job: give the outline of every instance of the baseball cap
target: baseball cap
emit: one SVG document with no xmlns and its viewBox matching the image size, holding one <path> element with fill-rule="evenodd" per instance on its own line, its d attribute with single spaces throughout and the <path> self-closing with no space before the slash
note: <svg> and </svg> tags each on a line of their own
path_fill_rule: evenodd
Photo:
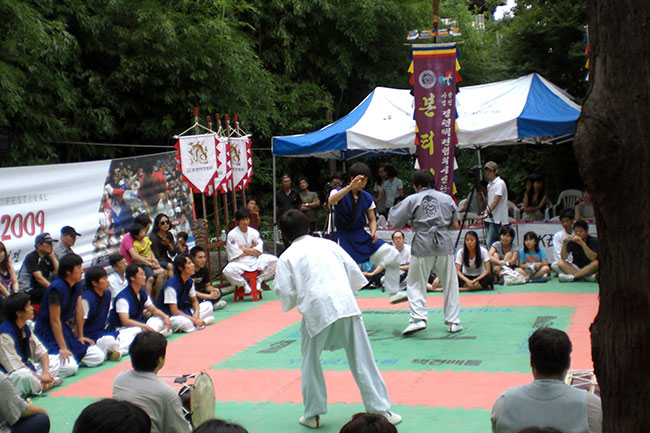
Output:
<svg viewBox="0 0 650 433">
<path fill-rule="evenodd" d="M 496 171 L 498 167 L 496 162 L 492 161 L 488 161 L 490 162 L 485 163 L 484 168 L 492 171 Z"/>
<path fill-rule="evenodd" d="M 57 242 L 59 241 L 53 239 L 50 234 L 51 233 L 44 232 L 46 233 L 39 234 L 35 239 L 35 246 L 37 246 L 42 243 L 45 242 L 50 242 L 48 243 Z"/>
<path fill-rule="evenodd" d="M 81 236 L 81 234 L 76 231 L 73 227 L 69 226 L 64 226 L 61 230 L 61 234 L 72 235 L 77 236 Z"/>
</svg>

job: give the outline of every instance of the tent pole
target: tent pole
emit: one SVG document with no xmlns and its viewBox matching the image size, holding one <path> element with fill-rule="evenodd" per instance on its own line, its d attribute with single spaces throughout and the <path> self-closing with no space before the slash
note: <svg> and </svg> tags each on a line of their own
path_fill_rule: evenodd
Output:
<svg viewBox="0 0 650 433">
<path fill-rule="evenodd" d="M 482 167 L 481 156 L 481 148 L 479 147 L 477 147 L 477 151 L 478 165 L 480 167 Z M 480 180 L 482 180 L 483 170 L 481 170 L 479 171 L 480 175 Z"/>
<path fill-rule="evenodd" d="M 277 243 L 278 239 L 277 232 L 277 221 L 276 217 L 277 211 L 276 188 L 276 158 L 273 154 L 272 161 L 272 183 L 273 187 L 272 191 L 273 199 L 273 251 L 275 256 L 277 256 Z"/>
</svg>

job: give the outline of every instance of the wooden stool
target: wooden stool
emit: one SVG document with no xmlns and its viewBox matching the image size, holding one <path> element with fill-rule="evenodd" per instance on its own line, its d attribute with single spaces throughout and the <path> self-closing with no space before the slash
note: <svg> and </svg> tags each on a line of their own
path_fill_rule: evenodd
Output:
<svg viewBox="0 0 650 433">
<path fill-rule="evenodd" d="M 243 278 L 247 279 L 251 288 L 251 293 L 247 295 L 245 293 L 244 286 L 236 286 L 234 293 L 234 302 L 237 302 L 239 300 L 243 300 L 245 296 L 251 296 L 253 302 L 257 302 L 260 299 L 262 299 L 262 293 L 257 291 L 256 279 L 259 274 L 259 271 L 254 271 L 252 272 L 245 272 L 242 274 Z"/>
</svg>

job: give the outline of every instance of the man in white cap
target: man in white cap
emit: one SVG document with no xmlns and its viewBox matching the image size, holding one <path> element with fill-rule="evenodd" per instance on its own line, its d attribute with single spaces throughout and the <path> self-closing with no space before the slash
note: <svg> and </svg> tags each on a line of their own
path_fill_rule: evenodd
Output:
<svg viewBox="0 0 650 433">
<path fill-rule="evenodd" d="M 498 175 L 498 165 L 493 161 L 489 161 L 484 166 L 484 172 L 486 177 L 489 182 L 487 188 L 488 193 L 487 206 L 485 210 L 479 217 L 485 224 L 487 231 L 487 237 L 486 246 L 488 248 L 499 239 L 499 232 L 502 226 L 507 225 L 509 221 L 508 216 L 508 193 L 506 184 Z"/>
</svg>

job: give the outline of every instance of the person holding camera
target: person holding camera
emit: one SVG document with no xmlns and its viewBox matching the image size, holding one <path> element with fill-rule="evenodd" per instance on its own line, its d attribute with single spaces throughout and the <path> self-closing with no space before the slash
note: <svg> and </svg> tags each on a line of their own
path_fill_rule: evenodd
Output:
<svg viewBox="0 0 650 433">
<path fill-rule="evenodd" d="M 483 214 L 479 216 L 479 219 L 484 221 L 487 231 L 487 240 L 486 245 L 489 247 L 498 240 L 501 227 L 508 224 L 508 192 L 505 182 L 498 175 L 498 165 L 493 161 L 489 161 L 484 166 L 484 172 L 488 182 L 487 190 L 488 194 L 486 208 Z"/>
</svg>

